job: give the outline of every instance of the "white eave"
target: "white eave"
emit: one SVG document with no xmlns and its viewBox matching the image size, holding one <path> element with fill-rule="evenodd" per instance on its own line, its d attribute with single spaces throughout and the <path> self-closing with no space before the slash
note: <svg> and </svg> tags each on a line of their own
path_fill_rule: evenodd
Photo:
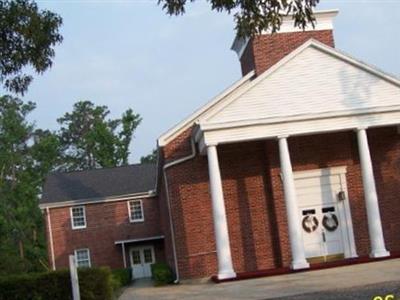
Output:
<svg viewBox="0 0 400 300">
<path fill-rule="evenodd" d="M 251 81 L 256 72 L 252 71 L 246 75 L 239 80 L 234 83 L 229 87 L 206 104 L 197 110 L 185 119 L 170 129 L 159 137 L 158 142 L 158 147 L 163 147 L 185 130 L 194 124 L 195 124 L 198 117 L 213 107 L 223 99 L 228 96 L 233 92 Z"/>
</svg>

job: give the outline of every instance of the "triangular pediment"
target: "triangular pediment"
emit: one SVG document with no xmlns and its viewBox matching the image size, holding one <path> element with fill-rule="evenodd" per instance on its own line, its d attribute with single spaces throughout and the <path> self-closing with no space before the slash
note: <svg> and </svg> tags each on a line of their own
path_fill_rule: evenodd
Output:
<svg viewBox="0 0 400 300">
<path fill-rule="evenodd" d="M 330 113 L 341 113 L 383 108 L 400 105 L 400 83 L 397 78 L 392 77 L 329 47 L 314 41 L 309 41 L 269 70 L 259 76 L 239 94 L 223 100 L 211 110 L 203 114 L 199 119 L 201 124 L 219 124 L 235 122 L 251 121 L 280 118 L 290 118 L 294 117 Z"/>
</svg>

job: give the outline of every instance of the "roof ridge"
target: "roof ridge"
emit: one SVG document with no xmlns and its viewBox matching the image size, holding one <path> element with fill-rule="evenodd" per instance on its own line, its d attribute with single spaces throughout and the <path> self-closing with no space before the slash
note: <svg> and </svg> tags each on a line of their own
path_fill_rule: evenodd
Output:
<svg viewBox="0 0 400 300">
<path fill-rule="evenodd" d="M 92 169 L 78 170 L 67 171 L 57 170 L 51 172 L 47 175 L 63 174 L 66 174 L 79 173 L 95 171 L 106 170 L 122 168 L 126 168 L 135 166 L 139 166 L 150 165 L 154 166 L 157 164 L 155 163 L 133 163 L 135 164 L 130 164 L 117 166 L 107 167 L 96 168 Z"/>
</svg>

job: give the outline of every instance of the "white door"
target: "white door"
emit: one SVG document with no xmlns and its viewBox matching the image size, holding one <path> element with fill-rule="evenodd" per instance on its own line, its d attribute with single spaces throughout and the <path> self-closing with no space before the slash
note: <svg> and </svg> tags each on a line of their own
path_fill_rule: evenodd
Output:
<svg viewBox="0 0 400 300">
<path fill-rule="evenodd" d="M 151 277 L 151 264 L 155 263 L 154 250 L 153 246 L 142 246 L 140 247 L 135 247 L 130 249 L 130 256 L 132 271 L 132 276 L 137 279 L 142 278 Z"/>
<path fill-rule="evenodd" d="M 331 258 L 350 257 L 356 257 L 350 210 L 348 201 L 345 171 L 344 167 L 321 169 L 295 173 L 295 183 L 302 229 L 305 252 L 306 256 L 311 262 L 315 259 L 322 259 L 319 261 L 325 261 Z"/>
</svg>

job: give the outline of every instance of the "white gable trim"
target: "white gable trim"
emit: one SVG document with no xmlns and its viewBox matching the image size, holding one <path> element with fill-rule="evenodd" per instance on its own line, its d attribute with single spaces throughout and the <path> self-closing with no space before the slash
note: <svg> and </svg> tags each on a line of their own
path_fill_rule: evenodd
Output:
<svg viewBox="0 0 400 300">
<path fill-rule="evenodd" d="M 239 98 L 245 93 L 260 83 L 300 54 L 308 48 L 311 47 L 363 70 L 388 82 L 400 88 L 400 81 L 397 77 L 390 75 L 351 56 L 326 45 L 314 39 L 310 39 L 263 73 L 259 76 L 252 80 L 255 72 L 251 72 L 213 99 L 207 104 L 199 109 L 187 118 L 161 136 L 158 141 L 158 145 L 162 147 L 186 129 L 196 123 L 199 125 L 196 129 L 196 140 L 202 144 L 213 140 L 213 144 L 219 142 L 213 138 L 207 139 L 204 135 L 211 135 L 205 131 L 213 131 L 212 136 L 216 134 L 215 130 L 221 129 L 226 130 L 233 129 L 242 126 L 249 127 L 248 121 L 230 123 L 225 125 L 215 123 L 211 125 L 207 121 L 225 108 L 225 107 Z M 281 124 L 287 122 L 294 122 L 293 118 L 302 121 L 306 119 L 312 119 L 316 116 L 309 116 L 299 115 L 295 116 L 282 117 L 278 120 L 253 120 L 263 123 L 276 122 Z M 352 111 L 341 112 L 335 115 L 324 116 L 328 119 L 350 114 L 349 117 L 357 112 Z M 362 114 L 377 113 L 373 108 L 370 112 L 362 111 L 358 112 Z M 385 112 L 393 111 L 399 108 L 386 107 Z M 242 136 L 240 139 L 247 139 Z"/>
<path fill-rule="evenodd" d="M 397 77 L 388 74 L 374 67 L 354 58 L 347 54 L 324 44 L 314 39 L 310 39 L 263 73 L 255 79 L 243 89 L 233 97 L 225 101 L 205 117 L 205 122 L 223 110 L 227 106 L 239 98 L 245 93 L 263 81 L 292 60 L 308 48 L 312 47 L 323 52 L 348 63 L 363 70 L 388 82 L 400 87 L 400 81 Z"/>
<path fill-rule="evenodd" d="M 197 118 L 210 109 L 233 92 L 240 88 L 247 83 L 249 83 L 252 78 L 256 72 L 252 71 L 245 76 L 240 79 L 210 101 L 208 103 L 197 110 L 192 114 L 160 136 L 158 140 L 158 146 L 163 147 L 185 130 L 191 126 L 195 123 Z"/>
</svg>

